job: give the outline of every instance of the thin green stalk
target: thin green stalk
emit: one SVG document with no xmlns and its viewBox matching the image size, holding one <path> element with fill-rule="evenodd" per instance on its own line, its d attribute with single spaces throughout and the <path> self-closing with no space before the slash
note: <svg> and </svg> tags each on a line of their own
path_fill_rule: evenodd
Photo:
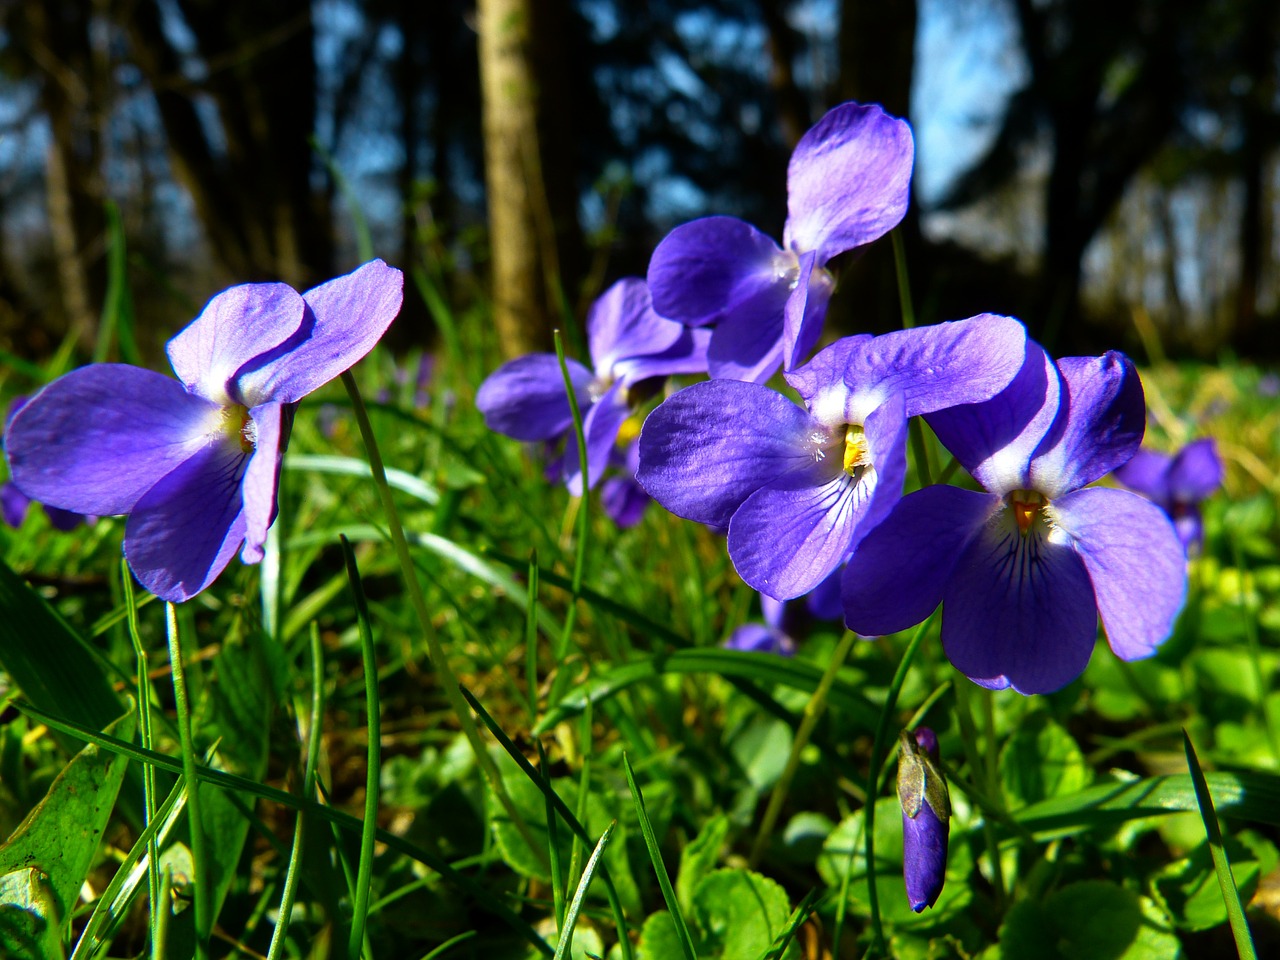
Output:
<svg viewBox="0 0 1280 960">
<path fill-rule="evenodd" d="M 564 871 L 560 855 L 559 826 L 554 803 L 552 797 L 554 792 L 548 773 L 549 766 L 544 746 L 540 739 L 535 741 L 539 760 L 539 774 L 543 787 L 545 814 L 548 836 L 548 853 L 550 864 L 554 914 L 559 934 L 563 940 L 566 908 Z"/>
<path fill-rule="evenodd" d="M 159 901 L 155 909 L 158 917 L 151 946 L 151 960 L 164 960 L 171 908 L 172 875 L 170 867 L 166 867 L 163 873 Z"/>
<path fill-rule="evenodd" d="M 125 602 L 128 630 L 135 653 L 140 744 L 146 749 L 152 749 L 152 733 L 150 707 L 150 688 L 148 655 L 142 642 L 138 625 L 137 606 L 131 573 L 126 560 L 122 558 L 121 563 L 123 591 Z M 154 911 L 159 899 L 160 875 L 156 842 L 153 834 L 147 843 L 148 869 L 148 888 L 151 934 L 154 939 L 156 919 Z M 144 764 L 142 768 L 144 803 L 144 828 L 149 827 L 155 817 L 156 805 L 156 784 L 154 767 Z"/>
<path fill-rule="evenodd" d="M 578 885 L 561 927 L 560 939 L 553 960 L 565 960 L 569 957 L 572 944 L 573 931 L 587 891 L 603 852 L 612 836 L 617 824 L 616 818 L 600 837 L 585 867 L 581 881 Z"/>
<path fill-rule="evenodd" d="M 830 690 L 858 635 L 847 629 L 839 642 L 817 686 L 806 705 L 782 774 L 771 792 L 769 801 L 751 849 L 748 862 L 750 868 L 754 869 L 771 837 L 797 771 L 804 748 L 808 745 L 814 729 L 825 710 Z"/>
<path fill-rule="evenodd" d="M 537 661 L 537 601 L 539 589 L 539 568 L 537 562 L 537 553 L 536 548 L 530 554 L 528 570 L 528 600 L 526 614 L 525 647 L 525 661 L 526 681 L 530 726 L 536 725 L 538 700 Z"/>
<path fill-rule="evenodd" d="M 369 902 L 375 845 L 377 809 L 380 795 L 381 753 L 380 704 L 374 643 L 367 603 L 354 553 L 346 536 L 339 536 L 355 603 L 365 682 L 367 726 L 367 753 L 365 807 L 351 928 L 348 943 L 348 956 L 357 957 L 364 939 Z"/>
<path fill-rule="evenodd" d="M 432 627 L 431 620 L 389 485 L 380 453 L 364 403 L 351 371 L 345 371 L 340 377 L 352 401 L 353 412 L 365 446 L 374 483 L 378 491 L 406 588 L 427 644 L 430 661 L 440 675 L 442 689 L 470 744 L 479 766 L 506 813 L 532 851 L 541 859 L 542 855 L 527 824 L 507 792 L 495 762 L 489 754 L 459 690 L 458 680 L 453 672 L 439 638 Z"/>
<path fill-rule="evenodd" d="M 179 738 L 184 776 L 188 792 L 187 812 L 190 832 L 190 846 L 194 875 L 193 909 L 196 938 L 196 955 L 199 960 L 207 960 L 210 954 L 210 936 L 213 921 L 208 876 L 208 866 L 199 796 L 199 782 L 192 733 L 191 715 L 175 604 L 166 602 L 166 624 Z"/>
<path fill-rule="evenodd" d="M 994 690 L 983 689 L 982 694 L 985 741 L 984 759 L 985 763 L 985 789 L 988 796 L 997 801 L 1001 794 L 998 742 L 994 708 Z M 994 822 L 984 816 L 984 833 L 991 855 L 992 880 L 995 892 L 995 905 L 998 914 L 1004 913 L 1005 886 Z"/>
<path fill-rule="evenodd" d="M 589 510 L 588 459 L 582 417 L 567 365 L 561 332 L 557 329 L 553 334 L 556 354 L 561 371 L 572 416 L 574 437 L 577 444 L 579 465 L 582 488 L 577 513 L 577 533 L 570 599 L 562 634 L 556 653 L 557 664 L 562 661 L 567 650 L 575 622 L 584 573 L 589 531 Z"/>
<path fill-rule="evenodd" d="M 961 734 L 961 740 L 972 779 L 975 784 L 981 785 L 983 796 L 988 803 L 996 803 L 996 798 L 992 796 L 988 759 L 979 752 L 977 728 L 973 719 L 971 700 L 973 690 L 968 684 L 960 683 L 955 686 L 957 706 L 956 715 Z M 1002 876 L 998 847 L 994 831 L 994 825 L 990 816 L 984 816 L 983 827 L 984 838 L 991 876 L 997 902 L 1001 902 L 1003 895 L 1003 883 L 996 880 Z M 999 787 L 997 782 L 995 796 L 999 795 Z M 994 751 L 994 745 L 989 745 L 987 750 Z"/>
<path fill-rule="evenodd" d="M 896 277 L 904 330 L 915 326 L 915 318 L 910 288 L 904 241 L 901 227 L 891 231 L 891 238 L 894 255 Z"/>
</svg>

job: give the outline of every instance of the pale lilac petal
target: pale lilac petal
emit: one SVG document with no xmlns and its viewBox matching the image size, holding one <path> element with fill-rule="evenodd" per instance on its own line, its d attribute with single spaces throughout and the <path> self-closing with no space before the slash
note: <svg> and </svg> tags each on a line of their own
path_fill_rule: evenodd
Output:
<svg viewBox="0 0 1280 960">
<path fill-rule="evenodd" d="M 799 258 L 799 275 L 794 289 L 786 301 L 784 311 L 783 356 L 784 369 L 790 369 L 807 356 L 819 340 L 823 330 L 828 303 L 834 288 L 831 275 L 816 262 L 816 253 L 802 253 Z"/>
<path fill-rule="evenodd" d="M 769 626 L 780 630 L 783 625 L 789 601 L 777 599 L 766 594 L 758 594 L 760 602 L 762 617 Z"/>
<path fill-rule="evenodd" d="M 187 392 L 178 381 L 155 372 L 121 364 L 96 364 L 74 370 L 50 384 L 27 403 L 8 425 L 5 444 L 13 482 L 32 500 L 80 513 L 102 516 L 128 513 L 147 490 L 194 454 L 220 426 L 223 411 L 213 403 Z"/>
<path fill-rule="evenodd" d="M 14 529 L 21 527 L 29 507 L 32 501 L 11 481 L 6 481 L 0 488 L 0 516 L 5 524 Z"/>
<path fill-rule="evenodd" d="M 616 382 L 602 397 L 587 410 L 583 419 L 583 432 L 587 447 L 588 488 L 593 488 L 599 481 L 610 460 L 610 454 L 616 443 L 619 430 L 630 413 L 624 386 Z M 563 461 L 565 482 L 571 494 L 582 496 L 582 480 L 576 435 L 571 432 L 568 437 Z"/>
<path fill-rule="evenodd" d="M 249 458 L 233 441 L 221 440 L 207 444 L 156 484 L 139 499 L 126 523 L 124 553 L 137 579 L 161 600 L 183 602 L 208 587 L 232 558 L 245 536 L 245 519 L 242 507 L 241 483 Z"/>
<path fill-rule="evenodd" d="M 246 404 L 235 378 L 241 369 L 297 337 L 308 320 L 303 296 L 284 283 L 257 283 L 234 286 L 214 296 L 198 317 L 169 341 L 166 350 L 175 373 L 191 392 L 219 405 Z"/>
<path fill-rule="evenodd" d="M 925 417 L 941 442 L 972 475 L 990 492 L 1001 494 L 1027 486 L 1032 455 L 1055 426 L 1062 389 L 1057 366 L 1035 341 L 1027 340 L 1024 363 L 1010 385 L 989 401 L 942 409 Z"/>
<path fill-rule="evenodd" d="M 713 332 L 710 328 L 693 328 L 680 325 L 681 334 L 673 344 L 661 353 L 628 359 L 617 366 L 616 373 L 628 386 L 648 378 L 681 375 L 704 374 L 709 371 L 708 351 Z"/>
<path fill-rule="evenodd" d="M 838 254 L 873 241 L 900 223 L 907 210 L 915 144 L 908 123 L 885 113 L 879 106 L 844 103 L 832 109 L 802 137 L 791 157 L 788 170 L 788 218 L 784 240 L 787 247 L 798 252 L 817 251 L 820 264 Z"/>
<path fill-rule="evenodd" d="M 1186 596 L 1187 580 L 1184 548 L 1169 520 L 1157 506 L 1128 491 L 1096 487 L 1076 491 L 1053 501 L 1048 510 L 1057 527 L 1068 536 L 1087 569 L 1111 649 L 1125 661 L 1148 656 L 1168 637 Z"/>
<path fill-rule="evenodd" d="M 607 477 L 601 485 L 599 496 L 602 508 L 618 527 L 625 529 L 636 525 L 640 522 L 651 499 L 631 476 L 614 476 Z"/>
<path fill-rule="evenodd" d="M 708 352 L 708 372 L 713 378 L 762 383 L 777 371 L 783 360 L 783 316 L 780 311 L 776 316 L 764 320 L 745 313 L 728 318 L 719 323 L 712 332 Z"/>
<path fill-rule="evenodd" d="M 768 387 L 731 380 L 714 380 L 693 384 L 664 401 L 647 417 L 639 439 L 640 466 L 636 477 L 649 494 L 671 512 L 691 520 L 725 529 L 737 507 L 751 494 L 780 475 L 813 464 L 814 454 L 807 446 L 814 424 L 805 411 Z"/>
<path fill-rule="evenodd" d="M 647 285 L 642 279 L 625 278 L 616 282 L 592 304 L 587 316 L 587 335 L 593 366 L 598 375 L 623 376 L 623 371 L 617 368 L 627 359 L 661 353 L 675 344 L 685 329 L 682 324 L 659 316 L 653 309 Z"/>
<path fill-rule="evenodd" d="M 953 665 L 976 683 L 993 689 L 1011 686 L 1023 694 L 1048 693 L 1065 686 L 1082 673 L 1093 650 L 1097 634 L 1098 611 L 1089 575 L 1077 551 L 1065 539 L 1033 529 L 1024 536 L 1007 511 L 983 528 L 960 557 L 944 590 L 941 638 L 946 655 Z"/>
<path fill-rule="evenodd" d="M 723 644 L 726 648 L 740 651 L 766 653 L 785 656 L 793 656 L 795 647 L 794 641 L 780 630 L 757 623 L 749 623 L 738 627 Z"/>
<path fill-rule="evenodd" d="M 1177 515 L 1172 517 L 1175 530 L 1185 551 L 1190 552 L 1193 548 L 1197 548 L 1203 543 L 1203 519 L 1200 509 L 1192 504 L 1181 508 Z"/>
<path fill-rule="evenodd" d="M 944 588 L 962 554 L 1003 502 L 999 497 L 949 486 L 935 485 L 916 491 L 899 500 L 885 519 L 863 536 L 850 557 L 843 576 L 842 587 L 846 624 L 860 635 L 875 636 L 898 632 L 923 621 L 941 603 Z"/>
<path fill-rule="evenodd" d="M 733 217 L 717 216 L 696 220 L 673 229 L 659 244 L 651 258 L 647 278 L 654 308 L 663 317 L 691 326 L 711 324 L 733 317 L 748 317 L 754 322 L 776 324 L 780 330 L 783 307 L 797 272 L 796 257 L 781 250 L 774 241 L 749 224 Z"/>
<path fill-rule="evenodd" d="M 1168 473 L 1168 488 L 1173 499 L 1188 502 L 1203 500 L 1213 494 L 1222 484 L 1224 477 L 1224 466 L 1217 453 L 1215 441 L 1210 437 L 1204 437 L 1192 442 L 1182 449 L 1174 458 Z"/>
<path fill-rule="evenodd" d="M 270 352 L 264 351 L 239 369 L 235 382 L 243 403 L 251 407 L 267 402 L 294 403 L 341 374 L 369 353 L 398 314 L 403 300 L 403 272 L 375 259 L 353 271 L 303 293 L 308 317 L 296 334 Z"/>
<path fill-rule="evenodd" d="M 480 385 L 475 402 L 490 429 L 519 440 L 528 441 L 546 440 L 560 435 L 572 425 L 572 414 L 558 359 L 554 354 L 530 354 L 504 364 Z M 584 408 L 590 401 L 590 388 L 594 378 L 591 372 L 575 360 L 566 358 L 566 364 L 579 406 Z"/>
<path fill-rule="evenodd" d="M 255 449 L 247 465 L 242 486 L 245 526 L 245 541 L 241 556 L 243 563 L 259 563 L 263 558 L 268 529 L 276 517 L 280 466 L 286 446 L 295 406 L 275 403 L 268 403 L 250 410 L 255 436 Z"/>
<path fill-rule="evenodd" d="M 1030 485 L 1052 498 L 1091 483 L 1128 460 L 1138 451 L 1145 428 L 1145 404 L 1141 382 L 1133 363 L 1121 353 L 1110 351 L 1101 357 L 1069 357 L 1057 361 L 1064 388 L 1058 422 L 1036 452 L 1030 466 Z"/>
<path fill-rule="evenodd" d="M 1116 481 L 1164 506 L 1170 501 L 1168 474 L 1173 458 L 1168 454 L 1148 449 L 1140 449 L 1131 459 L 1117 467 L 1113 471 Z"/>
</svg>

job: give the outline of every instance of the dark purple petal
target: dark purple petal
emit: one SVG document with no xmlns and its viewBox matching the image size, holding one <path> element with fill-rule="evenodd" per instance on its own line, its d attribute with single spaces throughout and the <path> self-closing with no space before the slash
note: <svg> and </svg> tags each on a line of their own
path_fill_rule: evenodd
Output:
<svg viewBox="0 0 1280 960">
<path fill-rule="evenodd" d="M 280 466 L 287 441 L 288 430 L 292 419 L 292 407 L 276 403 L 267 403 L 250 410 L 255 437 L 255 448 L 246 468 L 242 485 L 245 526 L 245 540 L 240 559 L 245 563 L 257 563 L 262 560 L 268 531 L 276 516 Z"/>
<path fill-rule="evenodd" d="M 588 488 L 595 487 L 609 463 L 610 454 L 616 443 L 619 430 L 630 413 L 625 388 L 620 382 L 614 384 L 599 400 L 587 409 L 583 421 L 583 432 L 587 447 Z M 576 435 L 571 432 L 568 437 L 564 457 L 564 480 L 571 494 L 582 496 L 582 480 Z"/>
<path fill-rule="evenodd" d="M 787 299 L 784 312 L 783 353 L 784 369 L 789 370 L 810 353 L 820 338 L 823 330 L 827 308 L 834 286 L 831 275 L 816 262 L 816 254 L 811 252 L 799 255 L 800 271 L 795 288 Z"/>
<path fill-rule="evenodd" d="M 1012 687 L 1024 694 L 1053 692 L 1082 674 L 1096 641 L 1098 611 L 1090 578 L 1079 555 L 1065 539 L 1049 534 L 1039 519 L 1025 536 L 1007 509 L 982 529 L 959 558 L 945 589 L 941 637 L 945 653 L 953 665 L 977 684 L 992 688 Z"/>
<path fill-rule="evenodd" d="M 870 499 L 854 541 L 854 543 L 884 519 L 901 497 L 906 475 L 907 420 L 902 396 L 894 393 L 868 414 L 863 425 L 869 460 L 873 468 L 867 471 L 862 482 L 868 486 Z"/>
<path fill-rule="evenodd" d="M 198 317 L 169 341 L 166 349 L 172 368 L 190 392 L 222 406 L 246 403 L 235 378 L 241 369 L 297 337 L 304 324 L 309 325 L 305 301 L 297 291 L 284 283 L 257 283 L 234 286 L 214 296 Z"/>
<path fill-rule="evenodd" d="M 710 325 L 731 317 L 746 317 L 755 322 L 776 324 L 780 331 L 783 306 L 797 274 L 796 257 L 781 250 L 774 241 L 749 224 L 733 217 L 717 216 L 696 220 L 673 229 L 659 244 L 651 258 L 647 278 L 654 308 L 663 317 L 691 326 Z"/>
<path fill-rule="evenodd" d="M 1088 573 L 1112 651 L 1126 661 L 1150 655 L 1169 635 L 1185 597 L 1187 580 L 1184 548 L 1169 520 L 1157 506 L 1128 491 L 1106 488 L 1087 488 L 1054 500 L 1048 509 L 1056 527 L 1069 536 Z"/>
<path fill-rule="evenodd" d="M 1091 483 L 1128 460 L 1138 451 L 1145 428 L 1145 404 L 1141 382 L 1133 363 L 1121 353 L 1110 351 L 1101 357 L 1069 357 L 1057 361 L 1064 388 L 1058 421 L 1033 457 L 1029 475 L 1031 486 L 1052 498 Z"/>
<path fill-rule="evenodd" d="M 671 346 L 661 353 L 650 356 L 632 358 L 620 364 L 617 369 L 618 376 L 629 386 L 648 378 L 688 374 L 704 374 L 708 372 L 708 352 L 713 330 L 706 328 L 681 327 L 681 334 Z"/>
<path fill-rule="evenodd" d="M 55 381 L 30 400 L 8 425 L 5 443 L 13 482 L 28 496 L 41 503 L 81 513 L 101 516 L 127 513 L 150 487 L 192 456 L 220 430 L 224 412 L 216 405 L 185 390 L 177 380 L 148 370 L 120 364 L 95 364 L 73 371 Z"/>
<path fill-rule="evenodd" d="M 756 652 L 790 656 L 794 654 L 795 645 L 791 638 L 777 629 L 756 623 L 749 623 L 738 627 L 724 643 L 725 648 L 748 652 Z"/>
<path fill-rule="evenodd" d="M 918 913 L 935 903 L 944 885 L 947 861 L 949 824 L 940 819 L 928 803 L 923 803 L 914 819 L 903 812 L 903 854 L 904 877 L 908 900 L 912 910 Z"/>
<path fill-rule="evenodd" d="M 1165 505 L 1170 501 L 1170 494 L 1167 475 L 1172 462 L 1172 457 L 1165 453 L 1147 449 L 1140 449 L 1131 459 L 1117 467 L 1113 472 L 1117 481 L 1129 488 L 1160 504 Z"/>
<path fill-rule="evenodd" d="M 12 481 L 6 481 L 0 488 L 0 517 L 6 525 L 15 529 L 19 528 L 23 523 L 31 501 Z"/>
<path fill-rule="evenodd" d="M 897 502 L 887 517 L 860 539 L 845 569 L 842 586 L 846 625 L 861 635 L 874 636 L 898 632 L 923 621 L 941 602 L 944 589 L 960 557 L 1001 503 L 1000 497 L 937 484 L 907 495 Z"/>
<path fill-rule="evenodd" d="M 625 278 L 615 283 L 592 304 L 587 316 L 587 334 L 594 370 L 601 376 L 623 376 L 623 371 L 619 367 L 624 361 L 663 352 L 675 344 L 685 329 L 682 324 L 659 316 L 653 309 L 647 285 L 639 278 Z"/>
<path fill-rule="evenodd" d="M 97 518 L 87 517 L 79 513 L 45 505 L 44 510 L 53 528 L 61 532 L 68 532 L 74 529 L 82 523 L 91 522 Z"/>
<path fill-rule="evenodd" d="M 548 440 L 559 435 L 572 426 L 572 416 L 564 381 L 557 357 L 553 354 L 530 354 L 504 364 L 482 383 L 476 395 L 476 404 L 490 429 L 522 441 Z M 593 381 L 593 374 L 575 360 L 565 359 L 580 409 L 590 403 L 590 388 Z"/>
<path fill-rule="evenodd" d="M 843 569 L 837 569 L 804 598 L 809 612 L 816 620 L 833 621 L 843 619 L 843 603 L 841 597 L 841 584 L 843 577 Z"/>
<path fill-rule="evenodd" d="M 1062 388 L 1059 372 L 1051 359 L 1035 341 L 1027 340 L 1024 363 L 1010 385 L 989 401 L 946 408 L 925 417 L 946 448 L 990 492 L 1001 494 L 1027 486 L 1031 459 L 1037 448 L 1054 427 Z"/>
<path fill-rule="evenodd" d="M 647 417 L 639 441 L 640 466 L 636 478 L 652 497 L 673 513 L 691 520 L 724 528 L 743 501 L 761 487 L 786 472 L 807 467 L 816 459 L 808 441 L 815 424 L 804 410 L 766 386 L 730 380 L 714 380 L 695 384 L 671 396 Z"/>
<path fill-rule="evenodd" d="M 158 598 L 172 602 L 183 602 L 205 589 L 227 565 L 245 537 L 245 519 L 242 507 L 241 482 L 250 457 L 232 440 L 223 439 L 207 444 L 156 484 L 139 499 L 126 523 L 124 553 L 138 581 Z"/>
<path fill-rule="evenodd" d="M 817 251 L 820 264 L 838 254 L 873 241 L 897 225 L 906 213 L 915 146 L 908 123 L 885 113 L 879 106 L 844 103 L 832 109 L 799 140 L 788 167 L 788 219 L 784 238 L 785 246 L 798 252 Z"/>
<path fill-rule="evenodd" d="M 632 477 L 615 475 L 605 479 L 601 486 L 599 495 L 602 508 L 618 527 L 625 529 L 636 525 L 640 522 L 651 499 Z"/>
<path fill-rule="evenodd" d="M 241 367 L 236 376 L 236 386 L 248 407 L 268 402 L 294 403 L 341 374 L 370 352 L 399 313 L 403 298 L 403 272 L 375 259 L 348 274 L 329 281 L 302 294 L 308 308 L 306 320 L 296 334 L 274 349 L 265 351 Z"/>
<path fill-rule="evenodd" d="M 1222 484 L 1224 477 L 1224 466 L 1217 453 L 1215 441 L 1212 437 L 1203 437 L 1185 446 L 1174 458 L 1168 473 L 1168 487 L 1172 499 L 1188 503 L 1202 500 L 1213 494 Z"/>
<path fill-rule="evenodd" d="M 713 378 L 738 380 L 762 384 L 779 368 L 783 359 L 783 316 L 780 311 L 775 317 L 765 319 L 757 318 L 745 313 L 725 319 L 716 326 L 712 332 L 708 350 L 708 372 Z"/>
</svg>

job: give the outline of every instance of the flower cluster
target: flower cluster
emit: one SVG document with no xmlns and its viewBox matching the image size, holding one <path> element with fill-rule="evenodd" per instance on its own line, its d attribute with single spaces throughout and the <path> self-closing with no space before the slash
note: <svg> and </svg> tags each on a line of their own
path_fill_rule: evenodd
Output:
<svg viewBox="0 0 1280 960">
<path fill-rule="evenodd" d="M 126 558 L 141 583 L 160 598 L 176 602 L 188 599 L 209 586 L 238 550 L 246 564 L 261 561 L 268 529 L 275 518 L 279 470 L 298 401 L 353 365 L 372 349 L 401 309 L 402 273 L 377 260 L 302 294 L 282 283 L 245 284 L 217 294 L 192 323 L 168 342 L 167 353 L 178 380 L 125 364 L 95 364 L 75 370 L 45 387 L 14 416 L 6 428 L 5 445 L 13 482 L 24 495 L 52 507 L 88 515 L 127 515 L 124 544 Z"/>
</svg>

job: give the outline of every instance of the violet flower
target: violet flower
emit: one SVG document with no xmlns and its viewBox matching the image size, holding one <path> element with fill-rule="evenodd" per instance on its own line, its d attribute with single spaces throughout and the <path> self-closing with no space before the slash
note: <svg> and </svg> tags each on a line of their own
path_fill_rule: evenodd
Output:
<svg viewBox="0 0 1280 960">
<path fill-rule="evenodd" d="M 849 102 L 833 108 L 799 140 L 788 166 L 788 213 L 782 247 L 747 222 L 728 216 L 707 217 L 679 226 L 663 239 L 652 255 L 647 277 L 657 312 L 691 326 L 713 325 L 708 364 L 712 377 L 763 382 L 780 366 L 790 371 L 818 343 L 834 281 L 824 265 L 835 256 L 872 242 L 899 224 L 907 208 L 914 149 L 910 125 L 875 106 Z"/>
<path fill-rule="evenodd" d="M 639 482 L 668 510 L 686 519 L 728 529 L 728 551 L 742 579 L 761 593 L 782 600 L 807 594 L 835 570 L 864 533 L 881 520 L 900 497 L 906 472 L 907 417 L 991 398 L 1013 380 L 1025 356 L 1025 329 L 1015 319 L 985 314 L 971 319 L 894 332 L 878 337 L 863 335 L 838 341 L 785 377 L 806 402 L 803 409 L 764 385 L 732 380 L 714 380 L 692 385 L 669 398 L 650 414 L 641 432 Z"/>
<path fill-rule="evenodd" d="M 764 594 L 759 594 L 763 623 L 750 622 L 741 625 L 723 642 L 726 648 L 752 652 L 764 652 L 787 656 L 792 656 L 814 620 L 839 620 L 843 611 L 840 596 L 840 574 L 837 570 L 804 597 L 791 600 L 777 600 Z"/>
<path fill-rule="evenodd" d="M 1203 539 L 1203 524 L 1199 504 L 1222 485 L 1224 469 L 1213 438 L 1205 437 L 1192 442 L 1173 455 L 1146 449 L 1139 450 L 1131 460 L 1115 469 L 1114 476 L 1122 484 L 1157 504 L 1171 519 L 1185 550 L 1189 551 L 1199 547 Z"/>
<path fill-rule="evenodd" d="M 637 278 L 626 278 L 614 284 L 594 302 L 587 319 L 587 336 L 594 372 L 572 358 L 565 360 L 582 417 L 588 464 L 588 488 L 594 487 L 603 475 L 620 429 L 630 414 L 637 387 L 642 381 L 674 374 L 705 372 L 707 332 L 691 330 L 654 312 L 646 284 Z M 475 401 L 489 428 L 521 441 L 567 441 L 560 471 L 572 494 L 581 495 L 582 481 L 570 406 L 557 356 L 540 352 L 520 357 L 503 365 L 481 384 Z"/>
<path fill-rule="evenodd" d="M 128 514 L 123 551 L 140 583 L 157 596 L 172 603 L 189 599 L 210 585 L 242 543 L 241 559 L 248 564 L 261 561 L 267 531 L 275 516 L 279 469 L 297 402 L 353 365 L 373 348 L 401 307 L 402 273 L 378 260 L 302 294 L 282 283 L 244 284 L 217 294 L 193 322 L 168 342 L 167 353 L 178 379 L 124 364 L 95 364 L 75 370 L 44 388 L 14 418 L 6 430 L 6 448 L 14 483 L 32 499 L 80 513 L 100 515 Z"/>
<path fill-rule="evenodd" d="M 950 810 L 949 792 L 945 779 L 938 767 L 939 754 L 937 738 L 930 728 L 920 727 L 913 731 L 903 731 L 900 736 L 897 790 L 903 816 L 904 878 L 909 903 L 913 911 L 919 913 L 936 902 L 944 884 L 947 860 Z"/>
<path fill-rule="evenodd" d="M 24 521 L 32 500 L 10 480 L 0 485 L 0 517 L 7 526 L 16 529 L 20 527 Z M 97 518 L 66 510 L 46 504 L 41 504 L 43 509 L 53 528 L 61 532 L 69 532 L 82 523 L 94 524 Z M 24 395 L 18 395 L 12 400 L 6 415 L 6 426 L 30 399 Z"/>
<path fill-rule="evenodd" d="M 1185 555 L 1171 523 L 1159 508 L 1135 494 L 1117 489 L 1086 486 L 1129 459 L 1138 448 L 1144 429 L 1144 397 L 1136 369 L 1121 353 L 1052 361 L 1039 346 L 1028 341 L 1028 362 L 1011 387 L 989 402 L 937 412 L 927 418 L 938 437 L 987 492 L 933 485 L 904 497 L 883 522 L 857 545 L 846 569 L 843 589 L 847 625 L 861 633 L 887 634 L 923 621 L 942 602 L 942 644 L 952 664 L 979 685 L 1040 694 L 1061 688 L 1083 672 L 1095 644 L 1099 614 L 1112 650 L 1125 661 L 1151 655 L 1169 634 L 1186 591 Z"/>
</svg>

